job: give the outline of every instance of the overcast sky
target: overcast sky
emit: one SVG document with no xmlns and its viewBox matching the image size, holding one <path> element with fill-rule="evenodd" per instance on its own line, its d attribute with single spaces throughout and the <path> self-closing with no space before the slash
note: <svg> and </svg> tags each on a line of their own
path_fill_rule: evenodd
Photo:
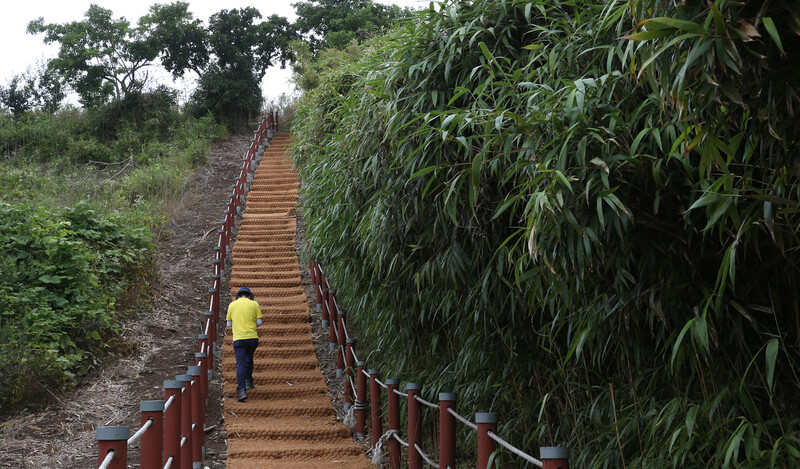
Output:
<svg viewBox="0 0 800 469">
<path fill-rule="evenodd" d="M 97 4 L 112 11 L 115 18 L 123 16 L 134 26 L 140 17 L 146 14 L 150 5 L 156 3 L 171 3 L 171 0 L 140 1 L 136 0 L 18 0 L 4 2 L 3 10 L 0 14 L 0 84 L 6 85 L 10 80 L 11 76 L 23 72 L 38 61 L 42 61 L 55 56 L 58 50 L 58 44 L 44 45 L 43 35 L 30 35 L 26 33 L 27 23 L 39 17 L 43 17 L 46 23 L 62 23 L 81 20 L 91 4 Z M 298 0 L 245 1 L 229 0 L 223 2 L 211 0 L 188 0 L 190 10 L 196 17 L 206 22 L 211 15 L 221 10 L 252 6 L 258 9 L 264 17 L 275 14 L 287 17 L 291 21 L 295 20 L 294 9 L 290 4 Z M 263 86 L 266 99 L 278 97 L 283 93 L 292 93 L 293 89 L 289 83 L 290 72 L 288 65 L 285 70 L 275 67 L 268 69 Z M 159 75 L 159 80 L 179 89 L 187 90 L 194 87 L 194 79 L 173 83 L 170 75 L 165 72 Z M 393 3 L 403 6 L 419 7 L 428 5 L 428 1 L 410 0 L 378 0 L 379 3 Z"/>
</svg>

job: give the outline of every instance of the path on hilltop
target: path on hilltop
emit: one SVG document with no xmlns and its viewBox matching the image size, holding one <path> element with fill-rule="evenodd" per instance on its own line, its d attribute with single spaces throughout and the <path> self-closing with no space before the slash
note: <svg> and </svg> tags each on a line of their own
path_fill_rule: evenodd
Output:
<svg viewBox="0 0 800 469">
<path fill-rule="evenodd" d="M 287 157 L 290 133 L 279 133 L 264 153 L 247 197 L 243 220 L 234 244 L 230 286 L 232 296 L 240 287 L 247 286 L 253 291 L 264 315 L 264 324 L 259 327 L 259 346 L 255 354 L 254 390 L 249 390 L 247 402 L 235 402 L 236 372 L 230 333 L 224 339 L 222 365 L 225 387 L 224 417 L 228 440 L 227 469 L 317 468 L 321 467 L 372 468 L 361 447 L 353 441 L 348 430 L 337 421 L 319 365 L 312 340 L 309 309 L 295 249 L 297 222 L 295 215 L 299 182 Z"/>
</svg>

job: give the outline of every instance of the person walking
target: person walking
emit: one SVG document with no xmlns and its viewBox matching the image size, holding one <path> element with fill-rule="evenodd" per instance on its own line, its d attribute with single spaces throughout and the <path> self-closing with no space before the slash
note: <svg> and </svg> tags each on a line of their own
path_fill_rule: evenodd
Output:
<svg viewBox="0 0 800 469">
<path fill-rule="evenodd" d="M 229 304 L 226 318 L 228 327 L 232 327 L 234 352 L 236 360 L 237 384 L 237 402 L 244 402 L 247 398 L 246 390 L 254 389 L 253 378 L 253 357 L 258 344 L 258 337 L 257 326 L 262 325 L 262 313 L 259 305 L 254 299 L 254 295 L 248 287 L 241 287 L 236 295 L 236 300 Z"/>
</svg>

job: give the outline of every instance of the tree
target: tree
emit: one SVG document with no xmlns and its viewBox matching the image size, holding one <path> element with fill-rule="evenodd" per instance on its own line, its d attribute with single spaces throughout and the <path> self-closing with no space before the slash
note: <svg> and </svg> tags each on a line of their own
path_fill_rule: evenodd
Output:
<svg viewBox="0 0 800 469">
<path fill-rule="evenodd" d="M 308 0 L 310 1 L 293 3 L 298 18 L 295 24 L 296 29 L 305 35 L 313 53 L 324 48 L 341 48 L 354 39 L 362 40 L 372 35 L 377 31 L 388 28 L 397 20 L 410 14 L 411 10 L 407 8 L 402 9 L 396 5 L 384 5 L 375 3 L 371 0 Z"/>
<path fill-rule="evenodd" d="M 93 106 L 107 102 L 112 97 L 117 101 L 132 92 L 142 90 L 148 79 L 148 74 L 142 72 L 156 56 L 156 51 L 149 46 L 141 30 L 134 29 L 124 17 L 116 19 L 112 17 L 112 11 L 92 4 L 85 14 L 85 20 L 60 24 L 45 24 L 42 17 L 29 23 L 28 34 L 45 34 L 44 42 L 48 44 L 58 42 L 61 46 L 58 56 L 50 62 L 50 66 L 61 75 L 79 95 L 81 103 L 87 106 Z"/>
<path fill-rule="evenodd" d="M 24 112 L 33 108 L 35 96 L 33 88 L 34 84 L 29 78 L 23 75 L 14 75 L 6 87 L 0 86 L 0 103 L 12 113 L 16 117 L 20 117 Z"/>
<path fill-rule="evenodd" d="M 140 19 L 139 25 L 142 30 L 147 32 L 147 38 L 148 44 L 151 49 L 159 52 L 162 65 L 176 77 L 182 77 L 188 69 L 202 75 L 209 62 L 209 41 L 208 32 L 205 28 L 202 21 L 194 18 L 192 13 L 188 9 L 189 4 L 181 1 L 166 5 L 157 4 L 151 6 L 148 14 Z"/>
<path fill-rule="evenodd" d="M 65 96 L 63 85 L 58 75 L 51 70 L 46 64 L 39 63 L 36 70 L 29 69 L 24 73 L 13 76 L 6 87 L 0 86 L 0 103 L 17 117 L 21 116 L 26 110 L 39 109 L 50 114 L 54 113 L 59 107 Z"/>
</svg>

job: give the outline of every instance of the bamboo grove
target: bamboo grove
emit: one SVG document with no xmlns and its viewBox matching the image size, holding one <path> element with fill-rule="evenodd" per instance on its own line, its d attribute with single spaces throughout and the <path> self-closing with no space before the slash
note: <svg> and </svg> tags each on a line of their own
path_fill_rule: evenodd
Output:
<svg viewBox="0 0 800 469">
<path fill-rule="evenodd" d="M 630 0 L 473 0 L 433 4 L 394 31 L 363 46 L 332 68 L 302 100 L 295 125 L 294 159 L 304 182 L 302 197 L 310 244 L 328 268 L 373 361 L 382 364 L 384 375 L 424 383 L 428 391 L 456 391 L 464 411 L 498 411 L 513 442 L 524 447 L 553 444 L 570 445 L 576 467 L 796 467 L 800 460 L 799 345 L 800 311 L 796 291 L 799 267 L 798 84 L 800 77 L 800 6 L 794 2 Z"/>
</svg>

